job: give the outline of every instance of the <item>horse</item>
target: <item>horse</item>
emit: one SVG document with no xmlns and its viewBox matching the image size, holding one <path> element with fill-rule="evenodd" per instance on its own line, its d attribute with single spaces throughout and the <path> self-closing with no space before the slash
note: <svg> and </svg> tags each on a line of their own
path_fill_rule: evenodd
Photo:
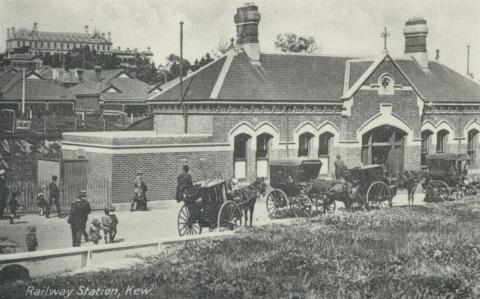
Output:
<svg viewBox="0 0 480 299">
<path fill-rule="evenodd" d="M 266 185 L 263 178 L 257 178 L 254 182 L 247 186 L 241 187 L 235 189 L 236 181 L 233 180 L 229 182 L 228 186 L 230 190 L 229 199 L 235 201 L 240 207 L 242 209 L 245 216 L 245 226 L 247 225 L 248 219 L 248 213 L 250 216 L 250 226 L 252 226 L 254 208 L 257 200 L 260 196 L 264 196 L 266 189 Z"/>
<path fill-rule="evenodd" d="M 398 175 L 397 186 L 402 189 L 406 189 L 408 193 L 408 206 L 413 205 L 414 201 L 414 196 L 416 188 L 417 187 L 419 183 L 423 181 L 424 177 L 423 173 L 420 171 L 410 171 L 406 170 L 404 171 Z"/>
</svg>

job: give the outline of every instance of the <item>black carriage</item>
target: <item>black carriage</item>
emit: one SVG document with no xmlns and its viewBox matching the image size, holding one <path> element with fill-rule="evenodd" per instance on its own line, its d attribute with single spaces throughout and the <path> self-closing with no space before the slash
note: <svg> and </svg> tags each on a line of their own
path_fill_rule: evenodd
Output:
<svg viewBox="0 0 480 299">
<path fill-rule="evenodd" d="M 311 182 L 317 178 L 322 164 L 320 160 L 309 160 L 285 159 L 283 160 L 275 160 L 270 162 L 270 185 L 272 189 L 267 195 L 266 204 L 268 213 L 271 218 L 276 218 L 285 217 L 289 215 L 298 216 L 305 216 L 310 217 L 316 207 L 308 195 L 308 190 L 311 186 Z"/>
<path fill-rule="evenodd" d="M 425 191 L 425 201 L 430 202 L 443 201 L 457 198 L 464 195 L 475 195 L 478 191 L 475 182 L 470 182 L 467 177 L 467 168 L 470 158 L 467 154 L 445 153 L 440 153 L 438 154 L 431 154 L 426 156 L 427 166 L 428 169 L 426 177 L 423 183 L 423 187 Z"/>
<path fill-rule="evenodd" d="M 396 184 L 386 174 L 384 166 L 375 164 L 373 165 L 368 165 L 349 169 L 349 175 L 346 176 L 346 180 L 352 184 L 352 194 L 348 208 L 377 208 L 392 207 L 392 198 L 396 195 L 397 189 Z"/>
<path fill-rule="evenodd" d="M 214 180 L 201 182 L 187 187 L 182 188 L 183 200 L 184 203 L 179 212 L 178 219 L 178 230 L 180 236 L 187 235 L 192 235 L 201 233 L 203 228 L 207 228 L 211 231 L 217 228 L 223 230 L 227 229 L 232 230 L 241 225 L 242 217 L 242 212 L 238 204 L 231 199 L 227 194 L 227 184 L 225 180 L 217 179 Z"/>
</svg>

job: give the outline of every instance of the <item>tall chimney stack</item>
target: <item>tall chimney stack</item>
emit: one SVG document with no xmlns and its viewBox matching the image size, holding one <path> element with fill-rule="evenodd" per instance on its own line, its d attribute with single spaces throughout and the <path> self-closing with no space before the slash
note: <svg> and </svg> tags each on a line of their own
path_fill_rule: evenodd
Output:
<svg viewBox="0 0 480 299">
<path fill-rule="evenodd" d="M 85 25 L 85 34 L 89 34 L 89 29 L 88 25 Z"/>
<path fill-rule="evenodd" d="M 256 61 L 260 61 L 260 50 L 258 38 L 258 25 L 260 21 L 261 17 L 258 11 L 258 7 L 251 3 L 247 3 L 242 7 L 237 8 L 237 13 L 234 17 L 234 21 L 236 25 L 237 29 L 237 37 L 236 41 L 237 49 L 242 49 L 248 56 L 251 60 Z"/>
<path fill-rule="evenodd" d="M 15 36 L 15 27 L 12 27 L 11 30 L 11 37 L 14 38 Z"/>
<path fill-rule="evenodd" d="M 95 73 L 95 82 L 98 83 L 100 82 L 101 78 L 101 66 L 96 66 L 94 67 Z"/>
<path fill-rule="evenodd" d="M 404 32 L 405 40 L 405 47 L 404 56 L 407 58 L 414 58 L 419 64 L 423 69 L 428 69 L 428 55 L 426 46 L 426 42 L 428 33 L 428 28 L 426 20 L 423 18 L 413 18 L 408 20 L 405 24 Z"/>
<path fill-rule="evenodd" d="M 10 38 L 10 28 L 7 28 L 7 38 Z"/>
<path fill-rule="evenodd" d="M 112 42 L 110 41 L 112 41 L 111 36 L 111 32 L 108 32 L 108 41 Z"/>
<path fill-rule="evenodd" d="M 37 24 L 38 26 L 37 22 L 34 22 L 33 25 L 33 31 L 37 31 L 37 27 L 38 29 Z"/>
</svg>

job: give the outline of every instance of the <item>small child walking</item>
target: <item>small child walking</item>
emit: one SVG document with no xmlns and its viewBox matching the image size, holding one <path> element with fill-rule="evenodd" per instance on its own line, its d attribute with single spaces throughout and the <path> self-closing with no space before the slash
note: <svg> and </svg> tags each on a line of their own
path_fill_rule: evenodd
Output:
<svg viewBox="0 0 480 299">
<path fill-rule="evenodd" d="M 34 226 L 27 226 L 26 245 L 29 252 L 31 252 L 36 251 L 36 250 L 38 247 L 38 243 L 36 235 L 36 227 Z"/>
<path fill-rule="evenodd" d="M 118 218 L 117 217 L 115 213 L 114 215 L 115 207 L 111 206 L 109 215 L 112 221 L 111 230 L 110 241 L 113 242 L 115 237 L 117 233 Z"/>
<path fill-rule="evenodd" d="M 9 202 L 10 220 L 10 224 L 14 224 L 14 219 L 17 218 L 17 210 L 20 205 L 17 200 L 18 193 L 15 191 L 13 191 Z"/>
<path fill-rule="evenodd" d="M 40 212 L 39 210 L 39 215 L 41 216 L 45 215 L 46 203 L 45 195 L 44 194 L 43 190 L 39 190 L 41 191 L 37 194 L 37 207 L 38 205 Z"/>
<path fill-rule="evenodd" d="M 89 231 L 90 236 L 90 240 L 95 244 L 99 244 L 98 243 L 101 238 L 100 230 L 101 228 L 100 222 L 96 219 L 93 219 Z"/>
</svg>

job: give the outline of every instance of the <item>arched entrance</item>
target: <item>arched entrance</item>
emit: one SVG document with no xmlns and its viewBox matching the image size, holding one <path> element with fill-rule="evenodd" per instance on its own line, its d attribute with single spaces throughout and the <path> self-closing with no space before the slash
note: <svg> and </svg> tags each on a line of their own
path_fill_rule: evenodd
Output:
<svg viewBox="0 0 480 299">
<path fill-rule="evenodd" d="M 256 152 L 256 176 L 260 178 L 261 177 L 265 177 L 263 178 L 269 177 L 268 172 L 269 166 L 268 162 L 270 154 L 271 143 L 273 136 L 267 133 L 263 133 L 259 135 L 258 134 L 256 142 L 257 147 Z"/>
<path fill-rule="evenodd" d="M 364 165 L 373 164 L 383 164 L 386 168 L 389 175 L 402 172 L 404 169 L 404 161 L 405 139 L 407 133 L 395 127 L 387 125 L 383 125 L 366 132 L 362 137 L 362 147 L 361 160 Z"/>
<path fill-rule="evenodd" d="M 234 177 L 237 179 L 247 179 L 247 170 L 249 151 L 251 140 L 251 136 L 247 134 L 243 133 L 238 135 L 234 139 L 234 150 L 233 154 L 234 158 L 234 166 L 233 164 L 234 172 Z"/>
</svg>

